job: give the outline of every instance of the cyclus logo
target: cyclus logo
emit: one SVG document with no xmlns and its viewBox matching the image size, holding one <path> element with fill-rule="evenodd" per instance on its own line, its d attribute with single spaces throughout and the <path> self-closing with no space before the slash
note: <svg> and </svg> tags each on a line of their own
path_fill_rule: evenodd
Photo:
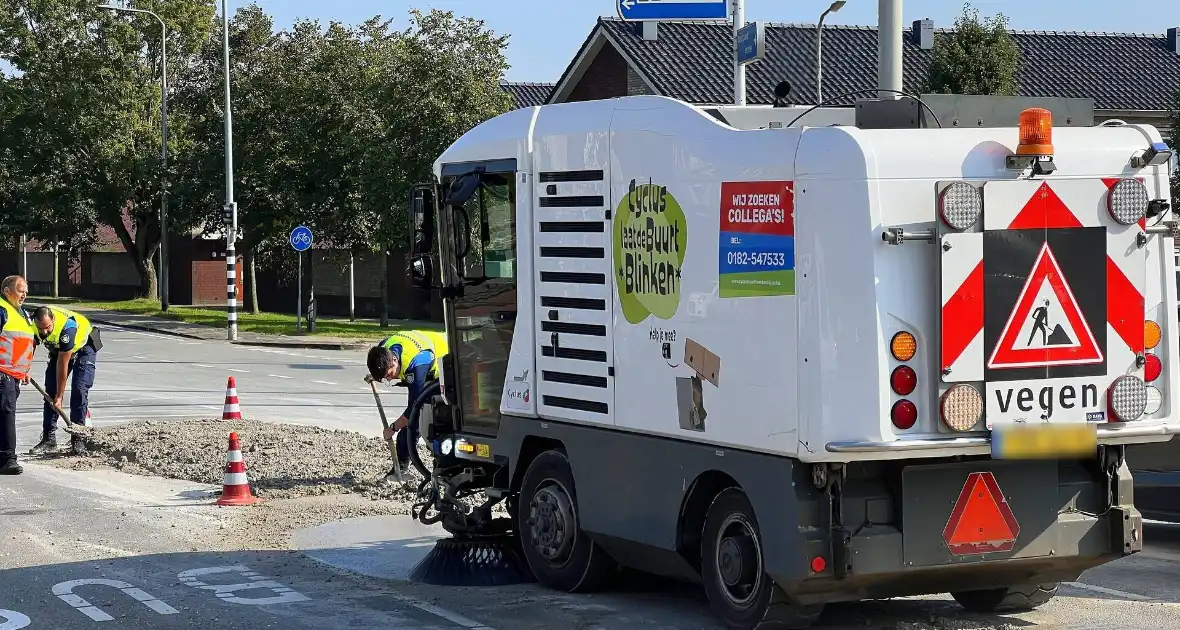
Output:
<svg viewBox="0 0 1180 630">
<path fill-rule="evenodd" d="M 616 282 L 622 313 L 629 323 L 638 324 L 651 315 L 667 320 L 677 312 L 680 300 L 681 276 L 687 241 L 687 227 L 683 209 L 665 187 L 656 185 L 650 181 L 640 185 L 635 179 L 630 182 L 628 192 L 616 209 L 613 222 L 613 248 Z"/>
</svg>

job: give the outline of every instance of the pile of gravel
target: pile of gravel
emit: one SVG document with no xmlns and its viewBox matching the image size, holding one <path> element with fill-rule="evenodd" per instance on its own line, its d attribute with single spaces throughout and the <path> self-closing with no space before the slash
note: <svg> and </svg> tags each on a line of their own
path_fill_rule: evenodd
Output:
<svg viewBox="0 0 1180 630">
<path fill-rule="evenodd" d="M 422 478 L 414 469 L 404 472 L 409 488 L 384 477 L 392 465 L 388 445 L 379 438 L 370 438 L 355 432 L 307 426 L 250 421 L 226 421 L 210 419 L 166 422 L 148 421 L 94 429 L 86 439 L 89 456 L 57 458 L 54 463 L 76 469 L 105 465 L 130 473 L 152 475 L 214 485 L 223 483 L 229 433 L 237 432 L 251 487 L 259 498 L 281 499 L 344 494 L 358 494 L 371 499 L 392 500 L 409 503 Z M 429 450 L 419 447 L 424 460 L 429 465 Z"/>
</svg>

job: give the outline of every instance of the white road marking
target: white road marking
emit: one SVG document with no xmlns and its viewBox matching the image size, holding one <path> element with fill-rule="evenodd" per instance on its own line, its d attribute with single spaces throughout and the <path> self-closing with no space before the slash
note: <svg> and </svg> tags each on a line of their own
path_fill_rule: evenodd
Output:
<svg viewBox="0 0 1180 630">
<path fill-rule="evenodd" d="M 249 373 L 249 371 L 247 370 L 236 368 L 224 368 L 228 371 L 231 371 L 241 373 Z"/>
<path fill-rule="evenodd" d="M 104 324 L 103 328 L 109 328 L 130 334 L 148 337 L 152 337 L 162 339 L 176 339 L 176 336 L 153 333 L 127 328 L 113 324 Z"/>
<path fill-rule="evenodd" d="M 205 364 L 197 363 L 193 363 L 190 365 L 197 367 L 213 369 L 214 367 L 215 366 Z"/>
<path fill-rule="evenodd" d="M 442 608 L 416 598 L 396 593 L 388 593 L 393 597 L 406 604 L 433 615 L 470 630 L 495 630 L 492 627 L 470 619 L 459 614 Z"/>
<path fill-rule="evenodd" d="M 338 383 L 326 381 L 318 380 L 312 380 L 311 382 L 325 385 L 334 386 L 338 385 Z"/>
<path fill-rule="evenodd" d="M 29 617 L 21 613 L 12 610 L 0 609 L 0 620 L 4 620 L 0 625 L 0 630 L 20 630 L 29 626 L 32 622 Z"/>
<path fill-rule="evenodd" d="M 269 377 L 284 379 L 290 379 L 293 377 L 289 376 L 272 374 L 268 374 Z"/>
<path fill-rule="evenodd" d="M 279 583 L 261 576 L 243 564 L 185 570 L 177 575 L 181 583 L 195 588 L 213 591 L 217 598 L 226 602 L 249 605 L 268 605 L 309 601 L 310 598 Z M 241 584 L 207 584 L 196 577 L 223 573 L 237 573 L 251 579 L 253 583 Z M 240 597 L 233 595 L 238 591 L 248 591 L 257 589 L 269 589 L 278 596 L 258 598 Z"/>
<path fill-rule="evenodd" d="M 1065 584 L 1071 587 L 1094 592 L 1123 598 L 1135 601 L 1158 603 L 1164 603 L 1153 598 L 1133 593 L 1077 582 L 1066 582 Z"/>
<path fill-rule="evenodd" d="M 101 585 L 116 588 L 159 614 L 166 615 L 179 613 L 179 611 L 140 589 L 128 583 L 116 580 L 102 579 L 79 579 L 55 584 L 52 589 L 53 594 L 66 603 L 72 606 L 96 622 L 112 621 L 113 617 L 98 608 L 85 599 L 72 592 L 75 587 L 86 585 Z"/>
</svg>

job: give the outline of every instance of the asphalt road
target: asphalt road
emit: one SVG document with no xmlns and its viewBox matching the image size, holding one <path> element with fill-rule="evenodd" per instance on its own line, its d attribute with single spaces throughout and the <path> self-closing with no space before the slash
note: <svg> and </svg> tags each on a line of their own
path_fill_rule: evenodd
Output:
<svg viewBox="0 0 1180 630">
<path fill-rule="evenodd" d="M 75 472 L 29 463 L 24 476 L 0 478 L 0 630 L 41 627 L 74 630 L 103 623 L 105 628 L 358 628 L 543 630 L 547 628 L 715 630 L 700 589 L 633 577 L 613 592 L 586 596 L 561 595 L 532 585 L 492 589 L 431 588 L 388 580 L 340 558 L 382 552 L 377 545 L 318 550 L 316 559 L 291 550 L 229 551 L 221 531 L 225 518 L 249 519 L 249 512 L 208 506 L 208 489 L 194 484 L 102 471 Z M 363 352 L 259 349 L 106 328 L 92 400 L 94 419 L 99 426 L 146 418 L 161 420 L 220 415 L 228 375 L 235 376 L 244 413 L 257 419 L 312 424 L 379 434 L 380 426 L 364 376 Z M 971 630 L 1029 628 L 1041 630 L 1130 630 L 1180 627 L 1180 526 L 1152 525 L 1147 532 L 1145 552 L 1090 571 L 1037 612 L 1000 617 L 964 614 L 946 595 L 831 606 L 817 625 L 819 629 Z M 27 388 L 20 399 L 19 437 L 24 449 L 38 440 L 41 409 L 34 390 Z M 392 414 L 406 399 L 400 390 L 387 390 L 384 399 Z"/>
<path fill-rule="evenodd" d="M 262 348 L 234 345 L 224 342 L 196 341 L 177 337 L 103 326 L 104 348 L 98 353 L 95 383 L 90 393 L 91 418 L 96 426 L 140 420 L 162 420 L 199 417 L 221 417 L 229 377 L 234 376 L 243 416 L 260 420 L 315 425 L 380 436 L 382 429 L 370 388 L 362 380 L 366 373 L 364 350 L 340 351 Z M 42 421 L 42 401 L 34 388 L 23 388 L 18 405 L 18 443 L 23 452 L 39 440 Z M 407 403 L 404 388 L 378 385 L 390 422 L 397 417 Z M 39 351 L 32 375 L 39 383 L 44 383 L 45 356 Z M 59 431 L 59 441 L 65 436 Z"/>
</svg>

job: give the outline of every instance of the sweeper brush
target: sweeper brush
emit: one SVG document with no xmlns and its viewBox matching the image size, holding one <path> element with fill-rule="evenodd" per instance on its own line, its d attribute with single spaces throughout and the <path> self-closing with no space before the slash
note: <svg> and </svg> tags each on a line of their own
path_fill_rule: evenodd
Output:
<svg viewBox="0 0 1180 630">
<path fill-rule="evenodd" d="M 428 554 L 413 568 L 408 577 L 411 582 L 442 586 L 505 586 L 535 581 L 519 549 L 516 537 L 506 535 L 492 538 L 472 538 L 456 537 L 439 540 Z"/>
</svg>

